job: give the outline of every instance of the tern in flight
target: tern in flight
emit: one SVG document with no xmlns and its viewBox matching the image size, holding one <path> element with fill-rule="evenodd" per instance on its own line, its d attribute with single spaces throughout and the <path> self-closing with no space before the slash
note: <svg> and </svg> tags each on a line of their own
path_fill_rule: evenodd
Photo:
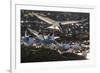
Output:
<svg viewBox="0 0 100 73">
<path fill-rule="evenodd" d="M 28 15 L 33 16 L 35 16 L 41 20 L 46 22 L 47 23 L 52 25 L 46 28 L 49 28 L 59 30 L 61 32 L 63 32 L 63 28 L 60 26 L 70 24 L 75 24 L 86 21 L 87 19 L 78 20 L 66 21 L 56 21 L 47 17 L 48 16 L 44 16 L 34 12 L 30 12 L 32 13 L 28 13 Z"/>
</svg>

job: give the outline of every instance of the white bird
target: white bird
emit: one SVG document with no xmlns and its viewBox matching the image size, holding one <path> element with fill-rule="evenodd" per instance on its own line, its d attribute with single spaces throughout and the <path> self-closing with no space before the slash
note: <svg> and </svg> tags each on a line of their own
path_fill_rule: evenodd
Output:
<svg viewBox="0 0 100 73">
<path fill-rule="evenodd" d="M 40 19 L 44 21 L 49 24 L 51 24 L 51 26 L 47 28 L 55 29 L 60 30 L 58 31 L 63 32 L 62 28 L 63 29 L 61 26 L 63 25 L 72 24 L 76 24 L 80 22 L 86 21 L 88 19 L 78 20 L 66 21 L 56 21 L 45 16 L 39 15 L 38 13 L 32 12 L 33 13 L 29 13 L 28 15 L 33 16 L 35 16 Z"/>
</svg>

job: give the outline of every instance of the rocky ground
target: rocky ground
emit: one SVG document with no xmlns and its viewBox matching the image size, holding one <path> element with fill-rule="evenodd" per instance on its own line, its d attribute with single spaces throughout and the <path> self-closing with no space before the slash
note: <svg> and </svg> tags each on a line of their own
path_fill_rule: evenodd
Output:
<svg viewBox="0 0 100 73">
<path fill-rule="evenodd" d="M 21 63 L 35 62 L 43 62 L 56 61 L 66 61 L 71 60 L 69 61 L 76 60 L 86 60 L 86 58 L 82 56 L 77 55 L 73 53 L 68 53 L 62 54 L 62 55 L 57 52 L 57 51 L 49 49 L 50 48 L 42 48 L 44 47 L 40 48 L 28 47 L 22 45 L 21 48 Z"/>
</svg>

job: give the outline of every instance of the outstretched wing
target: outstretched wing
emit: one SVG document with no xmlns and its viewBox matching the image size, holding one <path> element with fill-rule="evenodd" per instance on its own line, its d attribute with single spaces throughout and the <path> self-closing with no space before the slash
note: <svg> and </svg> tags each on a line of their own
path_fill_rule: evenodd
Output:
<svg viewBox="0 0 100 73">
<path fill-rule="evenodd" d="M 62 31 L 61 27 L 60 27 L 58 22 L 49 18 L 45 16 L 45 17 L 33 12 L 28 14 L 32 16 L 33 15 L 42 20 L 48 23 L 48 24 L 52 24 L 51 25 L 50 27 L 46 27 L 52 29 L 56 29 L 62 32 Z"/>
<path fill-rule="evenodd" d="M 42 16 L 36 13 L 32 12 L 33 13 L 29 13 L 29 15 L 33 16 L 33 15 L 40 19 L 41 20 L 42 20 L 49 24 L 53 24 L 57 23 L 57 22 L 45 16 Z"/>
<path fill-rule="evenodd" d="M 86 19 L 84 19 L 82 20 L 71 21 L 61 21 L 61 23 L 62 25 L 71 24 L 82 22 L 88 20 Z"/>
<path fill-rule="evenodd" d="M 37 34 L 40 34 L 36 31 L 29 28 L 28 29 L 29 31 L 37 37 L 39 37 L 39 35 Z"/>
</svg>

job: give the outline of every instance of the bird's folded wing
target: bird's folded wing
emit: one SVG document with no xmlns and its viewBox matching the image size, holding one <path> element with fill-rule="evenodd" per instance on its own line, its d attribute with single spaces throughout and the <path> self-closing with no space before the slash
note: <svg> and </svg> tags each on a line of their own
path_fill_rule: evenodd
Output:
<svg viewBox="0 0 100 73">
<path fill-rule="evenodd" d="M 54 39 L 59 39 L 61 37 L 55 36 Z"/>
</svg>

